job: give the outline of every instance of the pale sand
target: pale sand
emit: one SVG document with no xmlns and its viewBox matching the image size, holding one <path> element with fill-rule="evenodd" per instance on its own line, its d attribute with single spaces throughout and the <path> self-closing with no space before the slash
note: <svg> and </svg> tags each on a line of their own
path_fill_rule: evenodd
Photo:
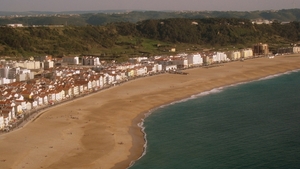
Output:
<svg viewBox="0 0 300 169">
<path fill-rule="evenodd" d="M 104 169 L 113 168 L 127 168 L 131 161 L 139 158 L 143 151 L 144 142 L 142 133 L 137 125 L 144 116 L 144 113 L 158 106 L 189 97 L 195 94 L 213 89 L 214 88 L 251 80 L 296 69 L 300 69 L 300 55 L 294 55 L 292 56 L 281 56 L 273 59 L 263 58 L 247 60 L 243 62 L 237 62 L 227 63 L 222 66 L 211 68 L 198 68 L 186 70 L 189 74 L 187 75 L 165 74 L 137 79 L 83 98 L 60 105 L 47 110 L 37 119 L 29 123 L 21 129 L 0 136 L 0 163 L 1 169 L 11 168 L 15 169 L 22 168 L 34 169 L 41 168 L 80 168 Z"/>
</svg>

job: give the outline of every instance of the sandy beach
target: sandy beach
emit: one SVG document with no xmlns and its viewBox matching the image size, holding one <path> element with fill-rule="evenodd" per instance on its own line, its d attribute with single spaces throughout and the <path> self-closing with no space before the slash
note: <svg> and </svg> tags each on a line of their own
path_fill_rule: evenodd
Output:
<svg viewBox="0 0 300 169">
<path fill-rule="evenodd" d="M 111 168 L 116 169 L 120 169 L 127 168 L 131 161 L 138 159 L 141 155 L 143 151 L 144 140 L 142 131 L 137 125 L 148 111 L 154 108 L 174 101 L 183 99 L 202 92 L 211 90 L 211 89 L 236 83 L 249 81 L 275 74 L 281 73 L 293 70 L 300 69 L 300 55 L 287 55 L 275 57 L 274 59 L 264 58 L 250 59 L 243 62 L 238 61 L 219 65 L 219 66 L 208 68 L 203 67 L 185 70 L 189 75 L 169 74 L 164 74 L 136 79 L 82 98 L 71 101 L 45 110 L 40 116 L 21 128 L 6 134 L 0 135 L 0 163 L 1 169 L 21 169 L 25 168 L 32 169 L 48 168 L 55 169 L 67 168 L 78 169 L 107 169 Z"/>
</svg>

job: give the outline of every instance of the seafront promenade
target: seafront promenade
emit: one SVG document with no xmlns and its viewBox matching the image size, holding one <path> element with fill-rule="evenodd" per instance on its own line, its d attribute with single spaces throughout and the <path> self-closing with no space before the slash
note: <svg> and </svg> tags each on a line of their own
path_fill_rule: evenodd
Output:
<svg viewBox="0 0 300 169">
<path fill-rule="evenodd" d="M 19 130 L 5 134 L 0 136 L 0 150 L 3 154 L 0 158 L 1 167 L 6 168 L 81 168 L 106 168 L 127 168 L 131 162 L 139 158 L 143 152 L 144 140 L 143 134 L 137 125 L 148 111 L 160 106 L 179 100 L 191 97 L 193 95 L 220 87 L 238 83 L 250 81 L 271 75 L 282 73 L 293 70 L 300 69 L 300 55 L 287 55 L 285 56 L 279 56 L 272 59 L 266 58 L 261 58 L 227 63 L 222 66 L 218 66 L 210 68 L 201 67 L 193 69 L 184 70 L 188 75 L 167 74 L 167 73 L 154 76 L 150 76 L 129 81 L 118 86 L 109 88 L 59 105 L 47 108 L 36 118 Z"/>
</svg>

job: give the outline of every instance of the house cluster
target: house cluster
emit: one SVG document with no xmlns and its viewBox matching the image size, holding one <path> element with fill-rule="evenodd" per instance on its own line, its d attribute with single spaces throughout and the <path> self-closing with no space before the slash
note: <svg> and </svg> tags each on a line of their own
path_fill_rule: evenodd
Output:
<svg viewBox="0 0 300 169">
<path fill-rule="evenodd" d="M 16 24 L 12 24 L 0 25 L 0 27 L 7 27 L 16 28 L 31 27 L 47 27 L 56 28 L 62 27 L 66 26 L 62 24 L 63 25 L 54 25 L 48 24 L 50 25 L 25 25 L 18 23 L 14 23 Z M 1 17 L 0 15 L 0 18 L 4 18 L 3 16 Z"/>
<path fill-rule="evenodd" d="M 279 48 L 277 52 L 279 54 L 287 54 L 290 53 L 288 54 L 295 53 L 300 53 L 300 47 L 298 46 L 293 46 L 291 47 Z"/>
<path fill-rule="evenodd" d="M 130 62 L 121 64 L 102 65 L 98 58 L 90 56 L 82 57 L 82 64 L 89 65 L 89 67 L 81 66 L 70 66 L 54 67 L 53 61 L 49 57 L 37 58 L 38 61 L 12 62 L 2 61 L 0 71 L 1 77 L 8 79 L 14 79 L 0 85 L 1 94 L 0 97 L 0 129 L 5 129 L 19 118 L 23 117 L 26 112 L 45 106 L 50 105 L 85 94 L 102 89 L 129 80 L 133 78 L 140 77 L 167 71 L 174 71 L 178 69 L 183 69 L 191 67 L 200 66 L 207 61 L 211 64 L 217 62 L 229 61 L 230 60 L 224 52 L 215 52 L 211 53 L 179 54 L 175 56 L 157 56 L 149 58 L 144 57 L 134 58 Z M 79 64 L 79 57 L 65 57 L 61 60 L 69 65 Z M 31 70 L 38 70 L 44 68 L 44 71 L 40 74 L 39 78 L 35 78 L 37 74 L 34 75 Z M 45 63 L 49 63 L 50 67 L 45 67 Z"/>
<path fill-rule="evenodd" d="M 38 109 L 44 106 L 55 104 L 60 102 L 92 92 L 97 91 L 124 81 L 126 81 L 133 77 L 144 76 L 151 72 L 157 72 L 162 70 L 156 67 L 159 64 L 153 64 L 152 66 L 139 64 L 124 64 L 118 65 L 104 67 L 82 68 L 60 67 L 48 70 L 45 70 L 40 78 L 34 78 L 30 80 L 13 82 L 14 83 L 6 84 L 0 86 L 0 129 L 5 129 L 18 119 L 23 117 L 28 112 L 32 110 Z"/>
<path fill-rule="evenodd" d="M 58 102 L 78 96 L 85 93 L 94 91 L 104 87 L 104 83 L 111 83 L 116 76 L 112 77 L 104 74 L 97 73 L 89 69 L 69 69 L 65 68 L 55 70 L 53 77 L 49 78 L 37 78 L 27 81 L 15 82 L 5 85 L 1 85 L 0 106 L 0 129 L 5 129 L 18 119 L 23 117 L 25 113 L 33 109 L 37 109 L 40 107 L 57 103 Z"/>
<path fill-rule="evenodd" d="M 54 63 L 52 60 L 34 61 L 36 60 L 23 61 L 19 62 L 15 61 L 12 61 L 0 60 L 0 85 L 5 84 L 7 84 L 18 81 L 22 81 L 29 80 L 34 78 L 34 72 L 31 71 L 34 70 L 46 70 L 50 69 L 54 67 Z"/>
<path fill-rule="evenodd" d="M 266 44 L 258 43 L 253 46 L 253 55 L 255 56 L 259 55 L 263 55 L 267 56 L 272 55 L 270 51 L 269 50 L 268 44 Z M 291 44 L 291 46 L 290 47 L 286 47 L 278 48 L 277 51 L 273 51 L 276 52 L 278 53 L 276 54 L 295 54 L 300 53 L 300 47 L 296 44 Z"/>
<path fill-rule="evenodd" d="M 258 24 L 256 25 L 265 24 L 272 24 L 273 22 L 274 21 L 263 19 L 255 19 L 257 20 L 252 20 L 252 24 Z"/>
<path fill-rule="evenodd" d="M 83 56 L 81 59 L 82 61 L 80 62 L 80 58 L 77 56 L 64 56 L 62 59 L 62 63 L 69 65 L 78 65 L 80 64 L 86 66 L 97 66 L 101 65 L 100 60 L 98 57 L 90 56 Z"/>
<path fill-rule="evenodd" d="M 98 66 L 101 65 L 100 61 L 98 57 L 88 56 L 84 56 L 82 59 L 82 65 L 94 66 Z"/>
<path fill-rule="evenodd" d="M 160 56 L 131 58 L 128 62 L 120 64 L 100 62 L 99 58 L 92 56 L 86 56 L 79 58 L 78 56 L 72 57 L 63 57 L 61 61 L 67 66 L 54 66 L 53 60 L 56 59 L 48 56 L 36 58 L 36 61 L 18 62 L 9 62 L 2 61 L 0 71 L 1 76 L 8 79 L 13 78 L 17 79 L 0 85 L 0 129 L 7 128 L 13 122 L 22 117 L 28 112 L 47 106 L 77 97 L 88 93 L 97 91 L 136 78 L 164 72 L 173 71 L 206 65 L 250 58 L 254 56 L 254 51 L 261 53 L 269 53 L 267 44 L 257 44 L 257 48 L 240 50 L 225 52 L 207 52 L 187 54 L 183 53 L 172 56 Z M 31 70 L 44 68 L 43 71 L 33 74 Z M 17 78 L 15 77 L 21 74 L 26 74 L 22 77 Z"/>
<path fill-rule="evenodd" d="M 27 69 L 23 69 L 19 67 L 16 67 L 12 68 L 8 66 L 0 66 L 0 85 L 5 84 L 7 84 L 18 81 L 23 81 L 31 79 L 35 78 L 34 77 L 34 73 L 30 71 L 32 70 Z"/>
<path fill-rule="evenodd" d="M 23 24 L 19 24 L 18 23 L 14 24 L 8 24 L 5 26 L 10 27 L 14 27 L 12 28 L 20 27 L 24 27 Z"/>
</svg>

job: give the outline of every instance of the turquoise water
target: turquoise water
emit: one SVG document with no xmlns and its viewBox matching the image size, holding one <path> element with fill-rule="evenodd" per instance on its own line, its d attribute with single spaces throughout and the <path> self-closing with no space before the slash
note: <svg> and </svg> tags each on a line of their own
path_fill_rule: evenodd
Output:
<svg viewBox="0 0 300 169">
<path fill-rule="evenodd" d="M 144 124 L 147 142 L 145 154 L 142 158 L 135 162 L 131 169 L 214 169 L 218 168 L 227 169 L 235 169 L 278 168 L 291 169 L 300 168 L 300 72 L 292 72 L 283 75 L 252 82 L 213 90 L 200 95 L 192 99 L 186 100 L 157 109 L 150 116 L 145 119 Z"/>
</svg>

